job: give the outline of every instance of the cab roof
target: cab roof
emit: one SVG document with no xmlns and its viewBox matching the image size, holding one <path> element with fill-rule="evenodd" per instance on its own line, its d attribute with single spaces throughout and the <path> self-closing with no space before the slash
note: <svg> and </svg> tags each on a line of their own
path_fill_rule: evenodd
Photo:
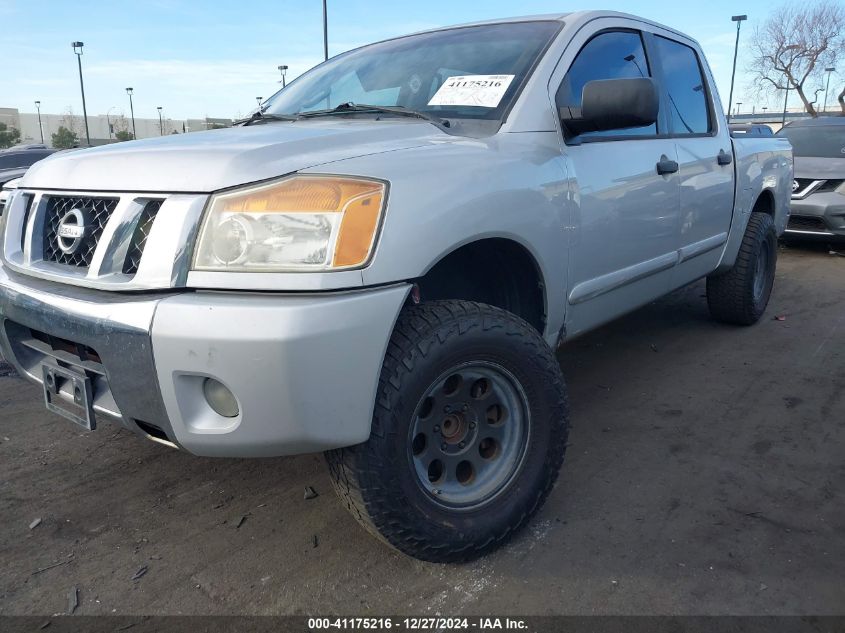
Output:
<svg viewBox="0 0 845 633">
<path fill-rule="evenodd" d="M 415 35 L 422 33 L 429 33 L 458 28 L 476 26 L 538 21 L 556 21 L 574 23 L 585 23 L 598 18 L 612 17 L 636 20 L 674 33 L 698 44 L 696 40 L 688 35 L 666 25 L 637 15 L 611 10 L 584 10 L 576 12 L 540 14 L 508 17 L 450 25 L 446 25 L 408 34 Z"/>
</svg>

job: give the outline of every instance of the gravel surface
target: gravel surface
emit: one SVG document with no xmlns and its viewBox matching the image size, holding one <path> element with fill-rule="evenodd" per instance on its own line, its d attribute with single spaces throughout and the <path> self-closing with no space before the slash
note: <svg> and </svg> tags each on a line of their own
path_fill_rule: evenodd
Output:
<svg viewBox="0 0 845 633">
<path fill-rule="evenodd" d="M 558 352 L 571 392 L 573 432 L 560 482 L 531 526 L 505 548 L 473 564 L 450 566 L 421 563 L 395 553 L 361 530 L 334 498 L 321 455 L 247 461 L 197 458 L 162 447 L 107 423 L 91 434 L 44 410 L 41 390 L 0 369 L 0 614 L 398 614 L 844 614 L 845 603 L 845 261 L 821 248 L 783 248 L 773 298 L 764 320 L 750 329 L 725 326 L 709 321 L 701 281 L 565 346 Z"/>
</svg>

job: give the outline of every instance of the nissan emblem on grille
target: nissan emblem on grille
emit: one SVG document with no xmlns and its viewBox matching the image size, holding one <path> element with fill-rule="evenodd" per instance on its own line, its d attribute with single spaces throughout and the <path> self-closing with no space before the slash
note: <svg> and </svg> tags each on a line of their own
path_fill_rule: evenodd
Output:
<svg viewBox="0 0 845 633">
<path fill-rule="evenodd" d="M 792 187 L 792 191 L 795 192 L 799 189 L 800 186 L 798 181 L 797 180 L 793 180 Z"/>
<path fill-rule="evenodd" d="M 44 215 L 42 239 L 44 261 L 82 268 L 90 266 L 101 236 L 119 201 L 117 197 L 69 196 L 48 196 Z"/>
<path fill-rule="evenodd" d="M 67 254 L 73 254 L 79 247 L 88 232 L 88 224 L 86 221 L 87 214 L 85 210 L 80 208 L 74 208 L 67 212 L 62 218 L 59 223 L 57 233 L 57 244 L 62 251 Z"/>
</svg>

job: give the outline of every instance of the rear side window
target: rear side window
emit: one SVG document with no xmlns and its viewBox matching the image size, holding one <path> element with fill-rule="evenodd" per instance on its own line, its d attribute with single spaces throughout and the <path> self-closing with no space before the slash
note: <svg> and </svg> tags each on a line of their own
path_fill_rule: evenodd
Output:
<svg viewBox="0 0 845 633">
<path fill-rule="evenodd" d="M 664 78 L 664 88 L 668 94 L 670 118 L 670 132 L 675 135 L 706 134 L 712 130 L 704 78 L 696 52 L 691 47 L 656 35 L 655 42 L 657 51 L 660 57 Z"/>
<path fill-rule="evenodd" d="M 581 49 L 564 78 L 556 94 L 557 108 L 566 107 L 576 111 L 581 109 L 583 87 L 590 81 L 610 79 L 650 77 L 651 73 L 640 34 L 632 31 L 613 31 L 601 33 L 593 38 Z M 582 133 L 581 138 L 608 136 L 632 136 L 653 135 L 657 133 L 656 125 L 602 132 Z"/>
</svg>

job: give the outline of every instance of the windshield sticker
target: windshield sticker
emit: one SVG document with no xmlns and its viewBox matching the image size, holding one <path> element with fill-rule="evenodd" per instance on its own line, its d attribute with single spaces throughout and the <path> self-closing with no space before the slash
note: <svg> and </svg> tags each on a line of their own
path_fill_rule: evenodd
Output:
<svg viewBox="0 0 845 633">
<path fill-rule="evenodd" d="M 452 76 L 445 81 L 427 104 L 431 106 L 474 106 L 492 108 L 497 107 L 514 78 L 514 75 L 469 75 L 465 76 Z"/>
</svg>

